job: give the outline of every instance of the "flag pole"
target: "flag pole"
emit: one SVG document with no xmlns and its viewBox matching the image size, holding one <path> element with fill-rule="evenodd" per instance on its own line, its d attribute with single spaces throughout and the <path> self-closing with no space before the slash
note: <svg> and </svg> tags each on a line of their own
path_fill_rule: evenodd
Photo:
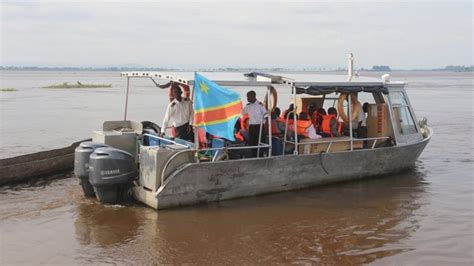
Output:
<svg viewBox="0 0 474 266">
<path fill-rule="evenodd" d="M 198 163 L 200 162 L 199 155 L 199 127 L 193 125 L 194 131 L 194 141 L 196 153 L 196 159 Z M 194 101 L 195 103 L 194 95 L 196 80 L 196 72 L 194 72 L 194 80 L 192 89 L 191 94 L 191 100 L 193 108 L 193 116 L 194 114 Z M 194 117 L 193 119 L 193 123 L 195 123 Z"/>
</svg>

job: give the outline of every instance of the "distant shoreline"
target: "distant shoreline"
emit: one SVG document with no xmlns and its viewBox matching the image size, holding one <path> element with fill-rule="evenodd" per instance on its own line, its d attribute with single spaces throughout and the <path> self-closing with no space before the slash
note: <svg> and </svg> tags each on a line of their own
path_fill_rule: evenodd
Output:
<svg viewBox="0 0 474 266">
<path fill-rule="evenodd" d="M 133 67 L 54 67 L 30 66 L 15 67 L 17 66 L 0 66 L 0 71 L 73 71 L 96 72 L 116 72 L 139 71 L 162 71 L 185 72 L 193 71 L 212 72 L 246 72 L 251 71 L 274 72 L 347 72 L 347 69 L 341 68 L 332 69 L 316 68 L 291 69 L 281 68 L 213 68 L 191 69 L 163 68 Z M 435 71 L 454 72 L 474 72 L 474 66 L 448 66 L 440 69 L 382 69 L 367 69 L 363 68 L 357 69 L 354 71 L 373 72 L 390 72 L 394 71 L 403 72 L 412 72 L 416 71 L 429 72 Z"/>
</svg>

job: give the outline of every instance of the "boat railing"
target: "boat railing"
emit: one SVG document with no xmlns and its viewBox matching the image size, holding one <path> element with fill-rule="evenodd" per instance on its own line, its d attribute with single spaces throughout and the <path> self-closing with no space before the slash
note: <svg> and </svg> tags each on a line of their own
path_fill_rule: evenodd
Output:
<svg viewBox="0 0 474 266">
<path fill-rule="evenodd" d="M 333 143 L 342 142 L 349 142 L 351 152 L 353 149 L 353 141 L 373 141 L 370 149 L 374 149 L 376 145 L 379 140 L 385 140 L 391 138 L 387 136 L 382 137 L 360 138 L 355 138 L 357 139 L 352 138 L 348 139 L 323 140 L 307 141 L 303 142 L 299 142 L 297 136 L 294 141 L 288 139 L 288 123 L 290 119 L 287 119 L 293 114 L 294 116 L 295 111 L 288 111 L 285 124 L 285 131 L 284 131 L 282 155 L 286 154 L 285 153 L 287 143 L 295 146 L 294 150 L 296 155 L 298 152 L 298 145 L 319 144 L 324 144 L 329 143 L 326 152 L 329 152 L 331 147 Z M 294 124 L 294 133 L 296 137 L 297 135 L 297 130 Z"/>
<path fill-rule="evenodd" d="M 261 141 L 263 132 L 263 124 L 266 117 L 268 120 L 268 114 L 265 114 L 263 119 L 260 124 L 259 137 L 258 145 L 254 146 L 223 147 L 211 148 L 203 148 L 188 146 L 169 139 L 149 134 L 142 134 L 145 136 L 167 143 L 167 145 L 157 145 L 168 149 L 181 150 L 170 157 L 166 162 L 162 170 L 161 181 L 163 185 L 165 178 L 165 174 L 168 167 L 173 160 L 178 156 L 183 153 L 188 152 L 195 152 L 196 154 L 202 152 L 214 151 L 223 151 L 224 154 L 228 154 L 228 150 L 238 150 L 253 149 L 257 149 L 257 158 L 261 157 L 260 156 L 260 149 L 268 149 L 267 157 L 271 157 L 271 140 L 269 137 L 269 142 L 268 144 Z M 216 161 L 218 153 L 216 152 L 213 157 L 212 162 Z M 179 147 L 175 147 L 169 146 L 169 144 L 173 144 Z M 200 163 L 199 157 L 197 157 L 197 163 Z M 182 148 L 187 148 L 186 150 L 182 150 Z M 269 134 L 271 133 L 269 128 Z"/>
<path fill-rule="evenodd" d="M 224 151 L 225 154 L 229 150 L 233 150 L 254 149 L 267 148 L 271 149 L 271 145 L 267 144 L 254 146 L 230 147 L 208 148 L 196 149 L 191 149 L 183 150 L 179 151 L 171 156 L 166 162 L 162 170 L 161 179 L 161 183 L 162 185 L 165 179 L 165 174 L 168 167 L 173 160 L 180 155 L 187 152 L 195 152 L 218 151 Z M 257 152 L 257 158 L 259 158 L 259 154 Z M 197 160 L 197 163 L 200 163 L 200 160 Z M 269 156 L 271 155 L 266 155 Z"/>
<path fill-rule="evenodd" d="M 171 156 L 166 162 L 162 170 L 161 175 L 161 184 L 164 184 L 166 171 L 172 161 L 180 155 L 187 152 L 193 152 L 195 153 L 211 151 L 223 151 L 225 155 L 230 150 L 257 149 L 257 158 L 261 157 L 260 156 L 260 149 L 265 148 L 269 148 L 268 157 L 272 156 L 271 155 L 271 144 L 267 144 L 259 141 L 259 145 L 255 146 L 228 147 L 208 148 L 192 148 L 188 146 L 181 144 L 172 141 L 179 146 L 187 147 L 188 149 L 179 151 Z M 333 143 L 349 142 L 354 141 L 373 141 L 370 149 L 374 149 L 378 141 L 382 140 L 391 139 L 388 136 L 384 137 L 374 137 L 368 138 L 352 139 L 318 140 L 299 143 L 299 145 L 324 144 L 329 144 L 325 151 L 326 153 L 330 152 L 331 147 Z M 298 144 L 294 141 L 286 140 L 283 145 L 285 145 L 285 142 L 295 145 L 295 150 Z M 162 140 L 172 142 L 168 139 L 167 139 L 151 135 L 150 136 L 162 139 Z M 259 135 L 261 138 L 262 132 L 262 127 L 261 127 Z M 286 123 L 285 134 L 286 138 L 287 125 Z M 200 163 L 199 158 L 196 163 Z M 212 160 L 213 163 L 216 160 Z M 283 148 L 283 153 L 285 151 Z"/>
<path fill-rule="evenodd" d="M 302 145 L 321 144 L 328 144 L 328 146 L 325 152 L 329 152 L 331 147 L 333 143 L 338 143 L 356 141 L 373 141 L 372 145 L 371 145 L 370 149 L 374 149 L 376 145 L 379 140 L 383 140 L 390 139 L 390 137 L 386 136 L 384 137 L 376 137 L 366 138 L 348 139 L 344 139 L 326 140 L 320 141 L 322 140 L 307 141 L 298 143 L 298 145 Z M 285 142 L 292 144 L 296 146 L 296 142 L 292 141 L 289 140 Z"/>
<path fill-rule="evenodd" d="M 294 142 L 287 140 L 288 134 L 288 124 L 290 115 L 293 115 L 293 118 L 295 118 L 295 112 L 294 110 L 292 111 L 288 111 L 285 115 L 285 126 L 283 142 L 282 155 L 286 154 L 285 153 L 286 145 L 286 143 L 294 144 L 295 146 L 295 153 L 297 150 L 297 145 L 296 141 Z M 295 137 L 297 134 L 296 127 L 294 127 L 295 131 L 294 129 Z"/>
<path fill-rule="evenodd" d="M 164 184 L 166 171 L 171 162 L 177 157 L 182 154 L 188 152 L 196 152 L 196 150 L 194 149 L 186 149 L 188 150 L 183 150 L 179 151 L 171 156 L 166 162 L 162 170 L 161 175 L 161 185 L 163 185 Z"/>
<path fill-rule="evenodd" d="M 164 147 L 168 149 L 178 150 L 182 150 L 184 148 L 188 149 L 193 147 L 190 145 L 186 145 L 167 138 L 162 137 L 146 133 L 142 135 L 153 139 L 161 141 L 159 142 L 161 143 L 165 143 L 167 144 L 159 144 L 155 146 L 157 146 Z M 175 145 L 177 146 L 170 146 L 170 144 Z M 142 139 L 142 146 L 143 144 L 143 137 Z M 156 145 L 151 145 L 154 146 Z"/>
<path fill-rule="evenodd" d="M 271 121 L 269 121 L 268 130 L 268 143 L 262 142 L 263 125 L 263 121 L 264 121 L 269 118 L 269 113 L 266 113 L 263 118 L 260 124 L 258 141 L 257 156 L 258 159 L 260 152 L 260 148 L 264 148 L 268 147 L 268 155 L 270 158 L 271 154 L 271 148 L 272 150 L 271 143 Z"/>
<path fill-rule="evenodd" d="M 232 147 L 228 147 L 210 148 L 205 148 L 194 150 L 198 152 L 215 151 L 222 151 L 235 150 L 252 149 L 256 149 L 271 148 L 271 145 L 267 144 L 260 144 L 262 145 L 250 146 L 246 146 Z M 259 154 L 257 154 L 257 159 L 259 156 Z"/>
<path fill-rule="evenodd" d="M 196 152 L 218 151 L 223 151 L 225 155 L 226 154 L 228 150 L 238 150 L 253 149 L 257 149 L 257 158 L 261 157 L 260 156 L 260 149 L 264 149 L 268 148 L 268 151 L 267 156 L 270 157 L 271 155 L 271 142 L 270 144 L 271 139 L 269 137 L 269 143 L 262 142 L 262 138 L 264 126 L 264 123 L 265 119 L 268 119 L 269 113 L 265 114 L 260 124 L 258 143 L 256 146 L 248 146 L 228 147 L 206 148 L 200 148 L 196 149 Z M 269 127 L 269 129 L 269 135 L 271 132 Z M 213 159 L 213 163 L 215 161 L 214 157 Z"/>
</svg>

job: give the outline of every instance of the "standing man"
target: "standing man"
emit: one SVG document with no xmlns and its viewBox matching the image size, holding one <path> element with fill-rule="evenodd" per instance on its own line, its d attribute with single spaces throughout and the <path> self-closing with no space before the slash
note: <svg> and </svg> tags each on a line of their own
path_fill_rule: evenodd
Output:
<svg viewBox="0 0 474 266">
<path fill-rule="evenodd" d="M 175 137 L 186 140 L 192 142 L 194 141 L 194 137 L 192 133 L 192 126 L 193 110 L 191 101 L 187 98 L 183 98 L 181 89 L 177 83 L 171 83 L 174 100 L 169 103 L 166 110 L 161 129 L 161 136 L 165 135 L 166 128 L 170 127 L 170 122 L 175 129 Z"/>
<path fill-rule="evenodd" d="M 260 130 L 260 126 L 264 121 L 264 116 L 267 112 L 263 104 L 256 99 L 256 94 L 254 90 L 247 92 L 247 98 L 248 104 L 244 108 L 242 112 L 243 115 L 248 114 L 249 116 L 249 139 L 248 146 L 257 146 L 259 142 L 259 138 L 258 140 Z M 257 155 L 257 149 L 252 149 L 253 156 L 256 157 Z M 266 133 L 262 130 L 262 137 Z"/>
<path fill-rule="evenodd" d="M 355 118 L 351 118 L 353 119 L 352 126 L 353 130 L 357 133 L 357 138 L 367 138 L 367 134 L 368 130 L 367 129 L 366 118 L 365 113 L 361 104 L 358 100 L 358 96 L 357 93 L 353 93 L 355 94 L 352 94 L 352 101 L 353 107 L 354 109 L 357 104 L 359 108 L 358 110 L 357 117 Z"/>
</svg>

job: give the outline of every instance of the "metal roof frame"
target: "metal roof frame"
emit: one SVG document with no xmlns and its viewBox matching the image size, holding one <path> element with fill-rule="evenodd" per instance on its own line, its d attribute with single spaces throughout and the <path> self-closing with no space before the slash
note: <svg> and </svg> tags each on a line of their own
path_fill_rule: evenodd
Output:
<svg viewBox="0 0 474 266">
<path fill-rule="evenodd" d="M 134 71 L 132 72 L 122 72 L 121 75 L 122 77 L 133 78 L 151 78 L 151 79 L 155 78 L 167 80 L 168 82 L 171 81 L 190 86 L 194 85 L 194 79 L 187 79 L 183 77 L 176 75 L 167 74 L 158 72 Z M 272 85 L 272 82 L 268 80 L 248 79 L 250 80 L 211 80 L 221 86 L 263 86 L 267 86 Z"/>
<path fill-rule="evenodd" d="M 403 86 L 405 82 L 385 82 L 381 80 L 379 81 L 358 81 L 353 79 L 350 81 L 343 81 L 339 82 L 331 81 L 300 81 L 284 76 L 261 72 L 252 72 L 248 73 L 243 73 L 242 80 L 224 79 L 210 79 L 214 82 L 222 86 L 240 86 L 238 87 L 251 86 L 255 87 L 262 86 L 269 86 L 277 84 L 288 85 L 291 87 L 306 88 L 318 88 L 343 87 L 345 88 L 360 87 L 364 88 L 383 87 L 392 85 Z M 171 81 L 190 86 L 194 85 L 194 80 L 191 78 L 186 78 L 178 75 L 162 73 L 163 72 L 135 71 L 130 72 L 122 72 L 121 77 L 134 78 L 156 78 Z M 207 72 L 210 74 L 215 74 L 215 72 Z M 248 78 L 245 81 L 244 77 Z"/>
</svg>

